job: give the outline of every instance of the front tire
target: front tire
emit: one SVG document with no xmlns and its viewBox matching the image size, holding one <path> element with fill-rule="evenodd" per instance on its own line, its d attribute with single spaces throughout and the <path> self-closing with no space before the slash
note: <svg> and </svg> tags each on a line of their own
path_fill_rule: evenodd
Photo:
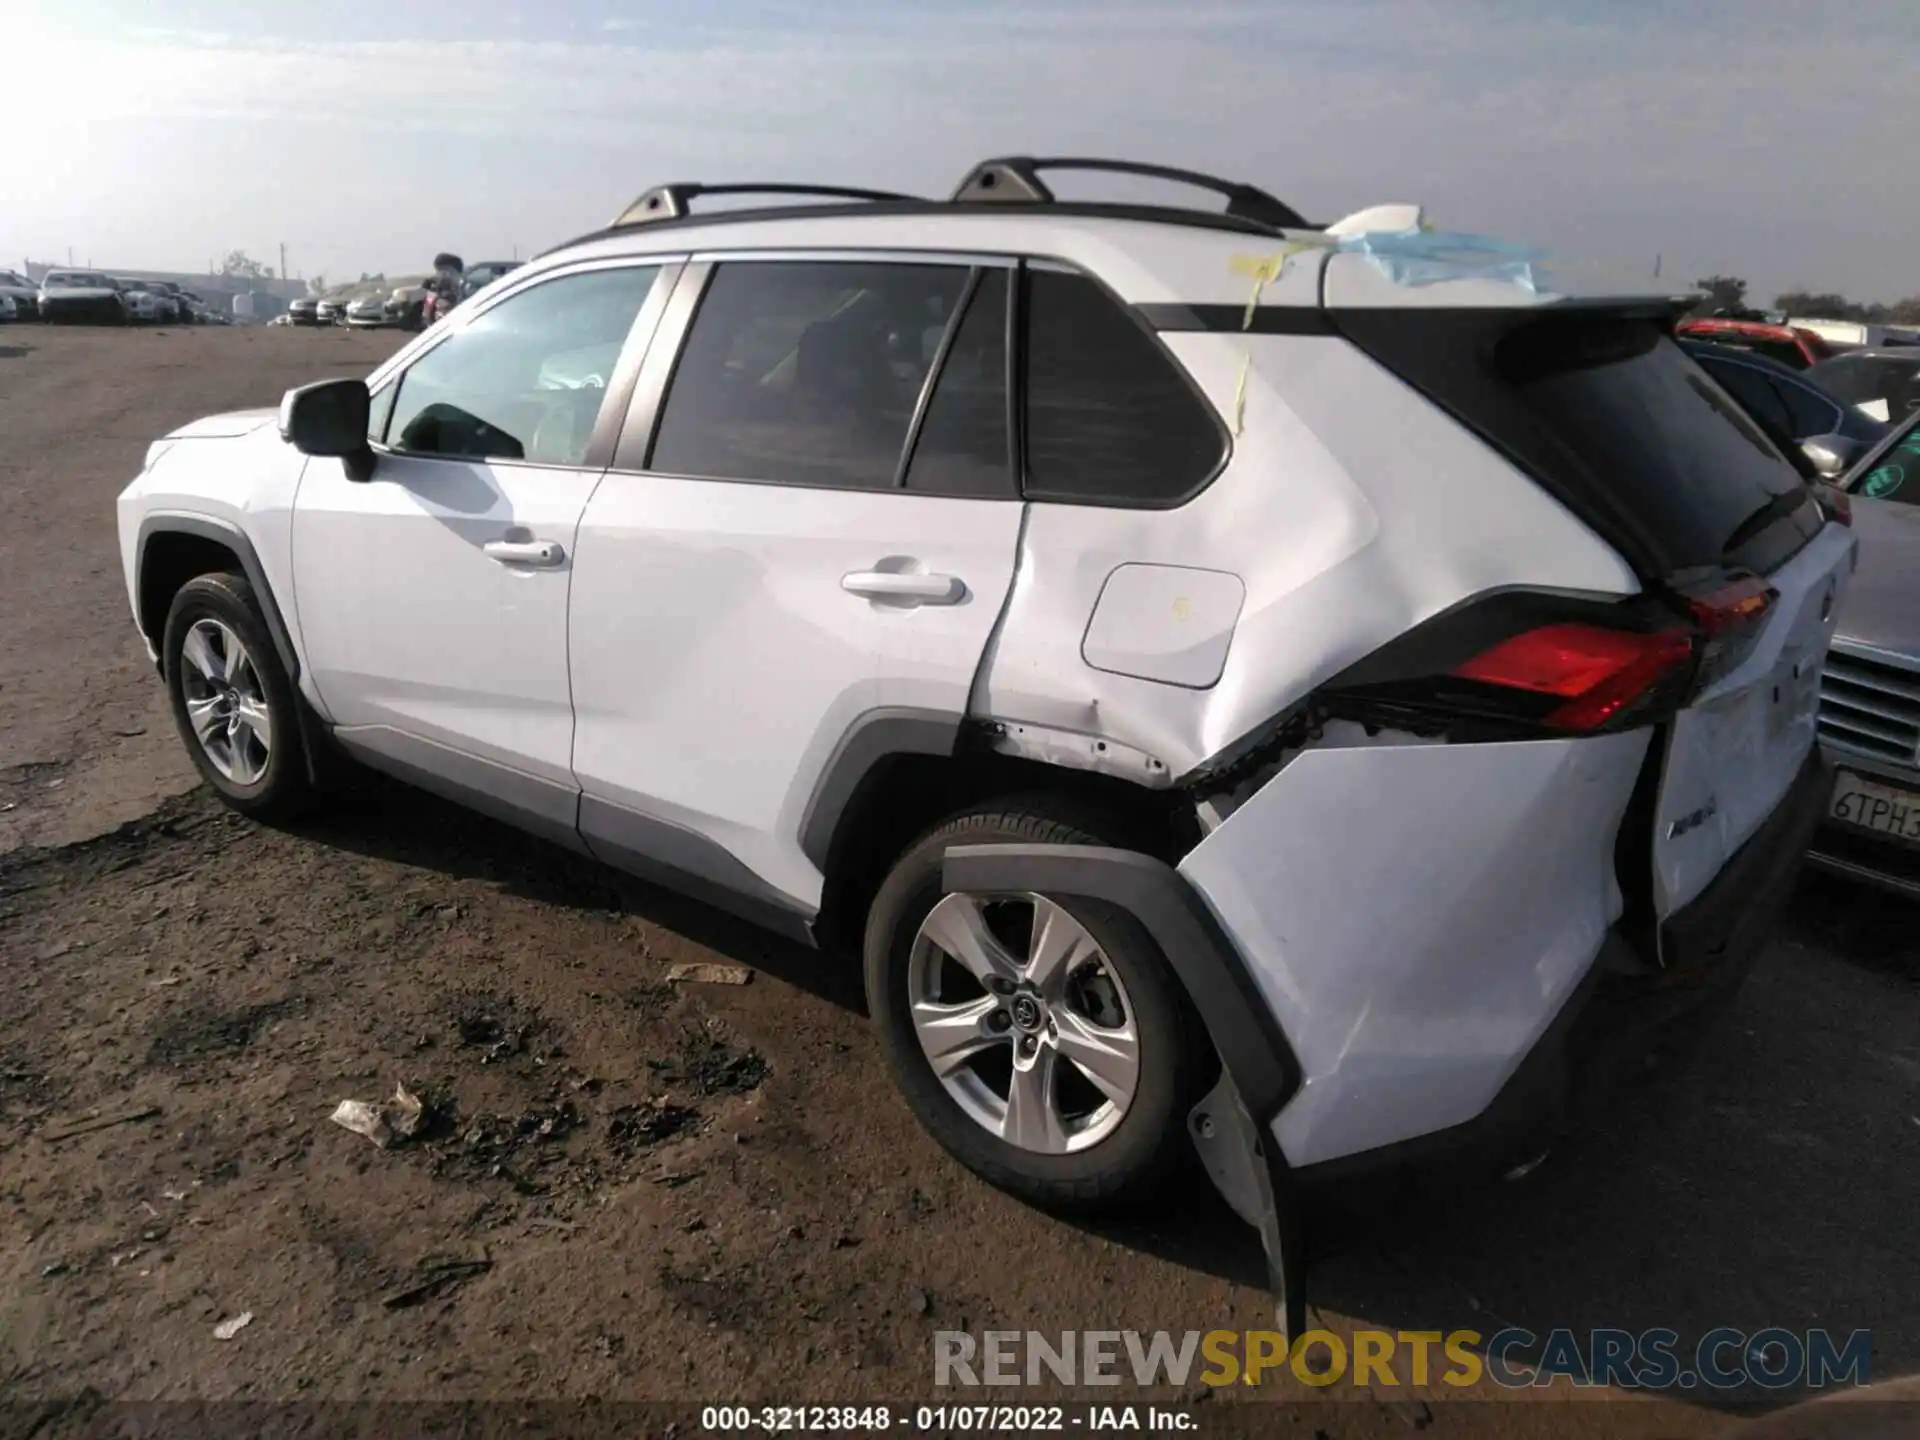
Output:
<svg viewBox="0 0 1920 1440">
<path fill-rule="evenodd" d="M 170 608 L 162 643 L 164 671 L 173 714 L 184 744 L 201 775 L 229 807 L 258 820 L 277 821 L 291 818 L 310 806 L 313 796 L 302 740 L 297 695 L 276 651 L 249 582 L 241 574 L 217 573 L 198 576 L 181 587 Z"/>
<path fill-rule="evenodd" d="M 935 828 L 906 852 L 885 879 L 869 912 L 864 958 L 868 1006 L 895 1081 L 920 1123 L 949 1154 L 996 1186 L 1051 1212 L 1092 1213 L 1135 1207 L 1155 1198 L 1191 1155 L 1185 1115 L 1204 1089 L 1208 1049 L 1196 1016 L 1155 943 L 1132 916 L 1114 906 L 1073 897 L 947 895 L 941 886 L 941 859 L 950 845 L 989 843 L 1101 844 L 1101 838 L 1058 819 L 1041 803 L 964 815 Z"/>
</svg>

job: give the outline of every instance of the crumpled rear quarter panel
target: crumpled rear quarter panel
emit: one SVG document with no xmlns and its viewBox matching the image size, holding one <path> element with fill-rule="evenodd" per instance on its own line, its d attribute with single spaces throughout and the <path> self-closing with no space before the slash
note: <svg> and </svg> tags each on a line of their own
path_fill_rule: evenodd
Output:
<svg viewBox="0 0 1920 1440">
<path fill-rule="evenodd" d="M 1220 918 L 1296 1052 L 1305 1079 L 1273 1126 L 1287 1160 L 1296 1167 L 1363 1151 L 1460 1124 L 1486 1107 L 1583 978 L 1623 906 L 1614 866 L 1614 842 L 1652 734 L 1643 730 L 1604 737 L 1469 745 L 1425 744 L 1316 749 L 1298 756 L 1185 857 L 1178 868 Z"/>
</svg>

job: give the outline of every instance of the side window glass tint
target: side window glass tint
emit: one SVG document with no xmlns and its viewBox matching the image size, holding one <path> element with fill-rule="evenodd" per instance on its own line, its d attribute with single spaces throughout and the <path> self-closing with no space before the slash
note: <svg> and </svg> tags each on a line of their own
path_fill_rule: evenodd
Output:
<svg viewBox="0 0 1920 1440">
<path fill-rule="evenodd" d="M 892 489 L 922 388 L 969 277 L 965 267 L 864 262 L 745 262 L 720 264 L 694 318 L 666 396 L 648 468 L 662 473 L 833 488 Z"/>
<path fill-rule="evenodd" d="M 1011 271 L 1003 269 L 984 269 L 937 376 L 904 480 L 909 491 L 971 497 L 1015 497 L 1017 493 L 1010 466 L 1006 340 Z"/>
<path fill-rule="evenodd" d="M 1839 408 L 1801 385 L 1774 377 L 1771 383 L 1779 393 L 1792 422 L 1792 434 L 1799 438 L 1831 433 L 1837 430 L 1841 422 Z"/>
<path fill-rule="evenodd" d="M 656 266 L 586 272 L 543 282 L 491 308 L 415 362 L 402 376 L 387 430 L 390 445 L 408 453 L 478 459 L 520 460 L 570 466 L 582 465 L 607 384 L 627 335 L 659 272 Z"/>
<path fill-rule="evenodd" d="M 1791 419 L 1779 394 L 1764 374 L 1748 366 L 1731 363 L 1722 363 L 1711 367 L 1712 377 L 1757 421 L 1777 438 L 1791 436 Z"/>
<path fill-rule="evenodd" d="M 1089 277 L 1036 269 L 1027 273 L 1026 360 L 1026 490 L 1030 498 L 1117 503 L 1175 503 L 1208 480 L 1222 458 L 1224 439 L 1219 420 L 1156 341 Z"/>
</svg>

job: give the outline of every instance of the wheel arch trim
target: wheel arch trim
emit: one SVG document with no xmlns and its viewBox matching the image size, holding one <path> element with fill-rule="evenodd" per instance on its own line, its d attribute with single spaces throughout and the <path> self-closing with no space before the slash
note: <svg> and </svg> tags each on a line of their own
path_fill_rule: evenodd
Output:
<svg viewBox="0 0 1920 1440">
<path fill-rule="evenodd" d="M 1256 1122 L 1264 1128 L 1299 1088 L 1302 1072 L 1289 1041 L 1271 1015 L 1228 936 L 1190 884 L 1165 862 L 1134 850 L 1067 844 L 971 844 L 949 846 L 943 856 L 942 883 L 947 892 L 1025 892 L 1098 900 L 1126 910 L 1148 931 L 1192 1000 L 1224 1067 Z"/>
<path fill-rule="evenodd" d="M 301 677 L 300 661 L 270 583 L 252 541 L 239 526 L 205 515 L 156 513 L 142 519 L 136 540 L 135 579 L 136 606 L 143 594 L 149 543 L 157 537 L 172 534 L 186 535 L 220 544 L 234 553 L 261 606 L 263 619 L 278 657 L 296 691 Z M 139 617 L 143 631 L 147 629 L 149 618 L 142 612 Z"/>
</svg>

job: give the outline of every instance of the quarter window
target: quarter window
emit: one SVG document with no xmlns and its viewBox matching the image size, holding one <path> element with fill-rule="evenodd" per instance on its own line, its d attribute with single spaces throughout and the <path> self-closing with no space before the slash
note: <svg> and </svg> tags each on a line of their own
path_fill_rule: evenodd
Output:
<svg viewBox="0 0 1920 1440">
<path fill-rule="evenodd" d="M 745 261 L 720 264 L 708 284 L 668 388 L 648 468 L 663 473 L 831 488 L 893 489 L 919 398 L 970 275 L 966 267 L 875 262 Z"/>
<path fill-rule="evenodd" d="M 1171 505 L 1194 493 L 1220 467 L 1226 441 L 1220 421 L 1158 342 L 1089 277 L 1049 270 L 1031 270 L 1027 277 L 1025 436 L 1026 494 L 1035 499 L 1121 504 Z"/>
<path fill-rule="evenodd" d="M 477 459 L 518 460 L 566 466 L 583 464 L 607 385 L 631 327 L 659 272 L 655 265 L 577 273 L 538 284 L 490 308 L 416 361 L 401 378 L 387 430 L 391 446 L 406 453 Z"/>
</svg>

